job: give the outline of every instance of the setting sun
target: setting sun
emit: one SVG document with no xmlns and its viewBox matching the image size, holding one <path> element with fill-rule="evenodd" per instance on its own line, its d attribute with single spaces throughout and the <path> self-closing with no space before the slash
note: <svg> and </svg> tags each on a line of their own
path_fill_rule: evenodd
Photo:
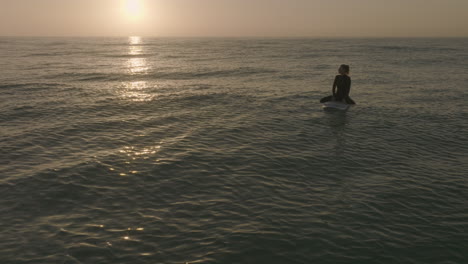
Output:
<svg viewBox="0 0 468 264">
<path fill-rule="evenodd" d="M 143 5 L 142 0 L 122 0 L 122 9 L 127 19 L 135 21 L 141 19 L 143 16 Z"/>
</svg>

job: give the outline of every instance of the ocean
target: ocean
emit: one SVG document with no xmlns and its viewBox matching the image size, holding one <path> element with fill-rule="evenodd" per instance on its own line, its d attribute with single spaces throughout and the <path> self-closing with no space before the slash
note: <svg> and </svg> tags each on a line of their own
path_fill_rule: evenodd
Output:
<svg viewBox="0 0 468 264">
<path fill-rule="evenodd" d="M 391 39 L 157 38 L 24 38 L 1 37 L 0 46 L 0 263 L 132 263 L 194 264 L 199 263 L 254 264 L 331 263 L 468 263 L 468 39 Z M 347 111 L 324 111 L 318 100 L 331 94 L 331 86 L 340 64 L 350 64 L 352 81 L 351 96 L 358 104 Z"/>
</svg>

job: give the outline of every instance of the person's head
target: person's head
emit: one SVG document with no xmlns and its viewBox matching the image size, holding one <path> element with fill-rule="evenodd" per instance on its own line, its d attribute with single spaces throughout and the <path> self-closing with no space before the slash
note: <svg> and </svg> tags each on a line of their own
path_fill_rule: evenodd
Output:
<svg viewBox="0 0 468 264">
<path fill-rule="evenodd" d="M 343 75 L 345 74 L 349 74 L 350 73 L 350 69 L 349 65 L 342 64 L 338 70 L 339 73 Z"/>
</svg>

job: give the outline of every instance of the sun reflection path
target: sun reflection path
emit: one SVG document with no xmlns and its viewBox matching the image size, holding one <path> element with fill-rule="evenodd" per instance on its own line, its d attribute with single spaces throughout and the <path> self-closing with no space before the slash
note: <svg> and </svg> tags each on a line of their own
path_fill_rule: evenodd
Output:
<svg viewBox="0 0 468 264">
<path fill-rule="evenodd" d="M 125 147 L 119 151 L 120 155 L 125 156 L 125 163 L 124 167 L 118 169 L 118 171 L 113 168 L 109 168 L 110 171 L 114 171 L 118 173 L 118 175 L 123 176 L 127 176 L 137 174 L 139 173 L 138 168 L 138 164 L 142 161 L 147 160 L 151 160 L 155 159 L 162 146 L 162 140 L 160 144 L 156 145 L 141 147 L 129 146 Z"/>
<path fill-rule="evenodd" d="M 147 66 L 146 59 L 144 58 L 131 58 L 128 62 L 128 68 L 131 74 L 133 75 L 147 72 L 149 68 Z"/>
<path fill-rule="evenodd" d="M 129 37 L 129 44 L 132 45 L 137 45 L 142 43 L 142 38 L 139 36 L 133 36 Z"/>
<path fill-rule="evenodd" d="M 142 55 L 143 52 L 143 48 L 140 46 L 130 46 L 129 49 L 129 53 L 127 53 L 131 56 L 135 56 Z"/>
<path fill-rule="evenodd" d="M 144 53 L 144 46 L 140 45 L 142 44 L 142 37 L 133 36 L 129 38 L 129 49 L 128 54 L 131 58 L 127 61 L 127 68 L 130 73 L 134 75 L 134 74 L 145 73 L 147 72 L 149 68 L 147 63 L 146 58 L 143 57 Z"/>
<path fill-rule="evenodd" d="M 152 155 L 157 153 L 161 147 L 160 145 L 156 145 L 158 146 L 153 146 L 147 147 L 140 149 L 137 148 L 132 146 L 128 146 L 118 152 L 126 154 L 127 156 L 133 160 L 134 160 L 138 159 L 136 158 L 149 159 Z"/>
<path fill-rule="evenodd" d="M 136 102 L 146 102 L 154 100 L 154 98 L 158 95 L 147 92 L 147 88 L 148 90 L 150 88 L 147 82 L 143 81 L 137 81 L 133 82 L 123 82 L 122 85 L 123 86 L 122 93 L 122 98 L 130 100 Z"/>
<path fill-rule="evenodd" d="M 143 42 L 142 38 L 137 36 L 133 36 L 128 38 L 128 52 L 129 58 L 126 63 L 126 69 L 130 76 L 134 76 L 135 77 L 147 74 L 150 68 L 148 65 L 146 58 L 143 57 L 145 52 L 144 48 L 145 47 L 141 45 Z M 152 100 L 154 96 L 146 91 L 149 86 L 147 82 L 141 80 L 128 81 L 122 82 L 123 89 L 122 92 L 122 96 L 127 99 L 134 101 L 148 101 Z"/>
</svg>

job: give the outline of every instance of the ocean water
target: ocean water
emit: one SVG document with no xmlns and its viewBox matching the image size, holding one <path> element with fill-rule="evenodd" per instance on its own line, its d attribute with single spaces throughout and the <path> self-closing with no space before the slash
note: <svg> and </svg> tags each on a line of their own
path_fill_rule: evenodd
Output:
<svg viewBox="0 0 468 264">
<path fill-rule="evenodd" d="M 243 263 L 422 263 L 468 263 L 468 39 L 231 39 L 99 38 L 3 38 L 0 45 L 0 263 Z M 350 64 L 353 83 L 351 96 L 358 104 L 346 112 L 323 111 L 318 101 L 329 94 L 338 66 L 343 63 Z"/>
</svg>

